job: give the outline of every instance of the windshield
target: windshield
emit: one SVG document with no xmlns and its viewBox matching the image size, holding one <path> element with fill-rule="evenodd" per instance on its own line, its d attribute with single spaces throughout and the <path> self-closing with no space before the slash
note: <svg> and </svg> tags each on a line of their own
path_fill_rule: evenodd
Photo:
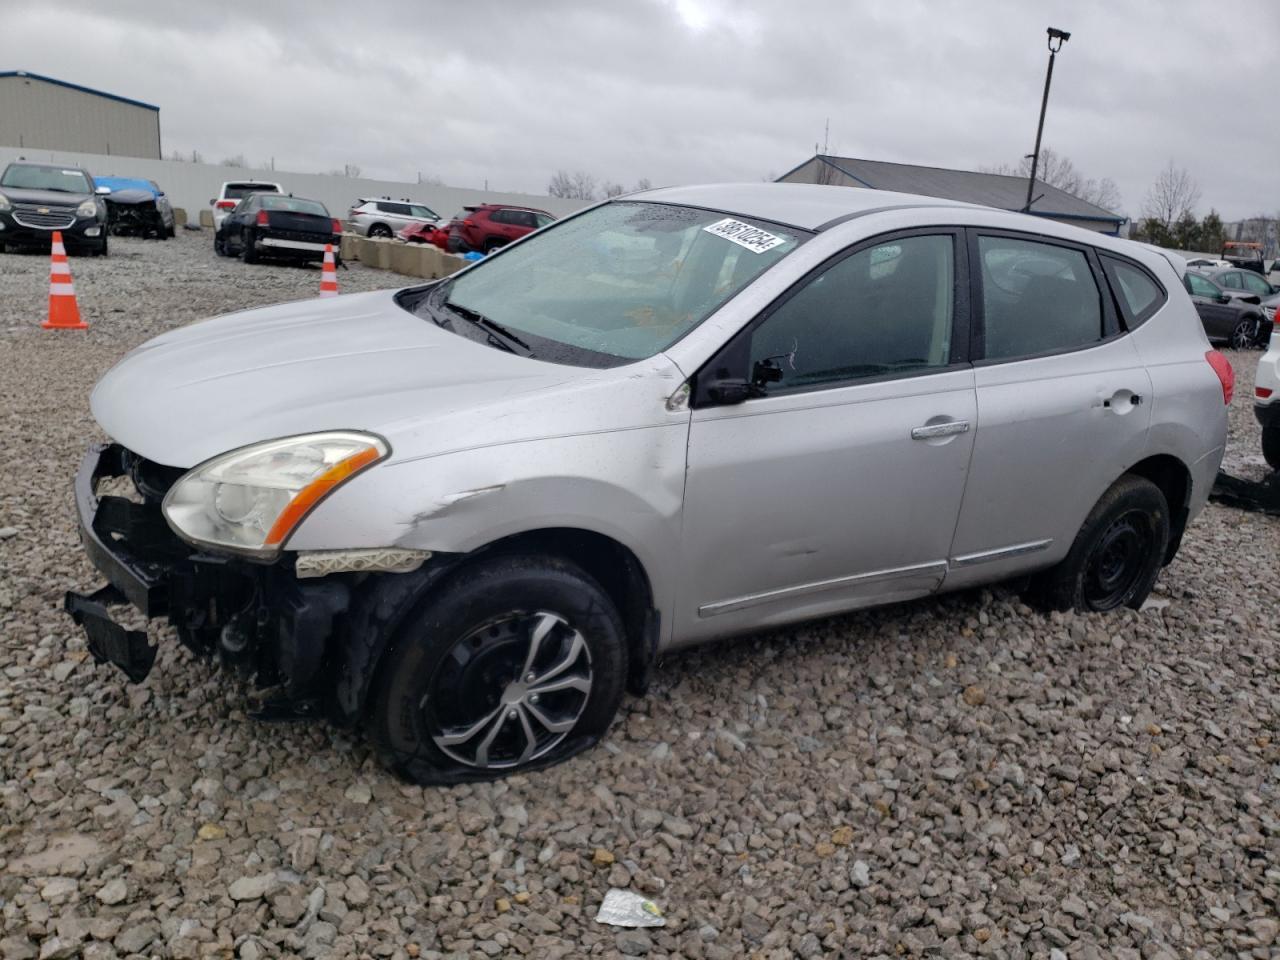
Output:
<svg viewBox="0 0 1280 960">
<path fill-rule="evenodd" d="M 562 222 L 447 283 L 432 300 L 441 306 L 484 317 L 527 340 L 533 356 L 600 367 L 651 357 L 674 343 L 801 242 L 796 232 L 699 209 L 642 202 L 613 202 Z"/>
<path fill-rule="evenodd" d="M 43 190 L 83 194 L 92 193 L 88 180 L 83 171 L 58 167 L 15 165 L 8 166 L 0 180 L 0 186 L 21 189 Z"/>
<path fill-rule="evenodd" d="M 260 197 L 261 207 L 269 211 L 282 211 L 316 215 L 328 218 L 328 210 L 319 202 L 305 199 L 273 195 L 264 195 Z"/>
</svg>

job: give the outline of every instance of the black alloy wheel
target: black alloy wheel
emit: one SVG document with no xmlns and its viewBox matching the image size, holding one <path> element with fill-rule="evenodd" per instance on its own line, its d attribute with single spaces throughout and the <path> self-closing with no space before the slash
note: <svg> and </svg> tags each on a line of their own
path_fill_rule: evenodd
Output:
<svg viewBox="0 0 1280 960">
<path fill-rule="evenodd" d="M 512 613 L 480 627 L 452 644 L 420 705 L 435 744 L 444 754 L 469 767 L 497 770 L 540 759 L 560 744 L 577 723 L 589 699 L 593 677 L 590 654 L 583 636 L 556 613 L 541 611 L 533 613 Z"/>
</svg>

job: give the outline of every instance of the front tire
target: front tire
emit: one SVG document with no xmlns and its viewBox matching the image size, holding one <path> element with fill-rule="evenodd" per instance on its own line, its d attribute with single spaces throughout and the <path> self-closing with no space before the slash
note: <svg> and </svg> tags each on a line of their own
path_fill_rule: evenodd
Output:
<svg viewBox="0 0 1280 960">
<path fill-rule="evenodd" d="M 618 612 L 601 586 L 578 566 L 553 556 L 499 555 L 462 567 L 431 592 L 400 627 L 378 671 L 370 699 L 369 730 L 393 771 L 419 784 L 488 780 L 557 763 L 591 746 L 605 733 L 620 703 L 627 670 L 625 634 Z"/>
<path fill-rule="evenodd" d="M 1262 449 L 1264 458 L 1273 470 L 1280 471 L 1280 417 L 1263 428 L 1262 435 Z"/>
<path fill-rule="evenodd" d="M 1230 348 L 1242 350 L 1253 346 L 1257 337 L 1257 326 L 1256 321 L 1249 319 L 1242 319 L 1234 327 L 1229 339 Z"/>
<path fill-rule="evenodd" d="M 1126 474 L 1103 495 L 1087 517 L 1065 560 L 1037 578 L 1036 590 L 1042 603 L 1050 609 L 1100 613 L 1126 606 L 1138 610 L 1150 594 L 1168 548 L 1170 534 L 1169 507 L 1161 490 L 1148 479 Z"/>
</svg>

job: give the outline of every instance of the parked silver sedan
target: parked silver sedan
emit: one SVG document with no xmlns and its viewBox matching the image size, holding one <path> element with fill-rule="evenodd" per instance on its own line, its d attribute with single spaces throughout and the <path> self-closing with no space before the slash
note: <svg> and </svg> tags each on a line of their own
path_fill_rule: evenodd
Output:
<svg viewBox="0 0 1280 960">
<path fill-rule="evenodd" d="M 156 655 L 144 634 L 117 626 L 107 606 L 126 601 L 170 621 L 185 644 L 243 667 L 276 696 L 263 709 L 272 716 L 323 714 L 366 728 L 396 770 L 421 783 L 486 778 L 560 761 L 603 737 L 627 687 L 639 694 L 661 653 L 727 635 L 1029 575 L 1034 597 L 1049 607 L 1099 611 L 1140 606 L 1206 498 L 1223 453 L 1232 369 L 1209 345 L 1175 266 L 1156 250 L 1035 218 L 921 197 L 830 186 L 755 184 L 662 189 L 603 203 L 517 242 L 451 278 L 422 286 L 258 309 L 171 331 L 128 355 L 96 385 L 91 410 L 114 443 L 89 451 L 76 483 L 84 544 L 110 584 L 97 594 L 66 599 L 95 653 L 140 680 Z M 98 480 L 129 474 L 143 502 L 97 498 Z"/>
</svg>

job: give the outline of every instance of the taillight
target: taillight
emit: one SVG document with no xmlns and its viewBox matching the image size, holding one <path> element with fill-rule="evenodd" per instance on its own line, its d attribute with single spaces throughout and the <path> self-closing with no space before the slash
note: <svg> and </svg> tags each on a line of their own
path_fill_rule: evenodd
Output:
<svg viewBox="0 0 1280 960">
<path fill-rule="evenodd" d="M 269 221 L 267 210 L 259 210 L 256 219 L 256 224 L 259 226 L 267 226 Z"/>
<path fill-rule="evenodd" d="M 338 234 L 342 233 L 342 222 L 336 218 L 332 220 L 332 228 L 334 234 Z"/>
<path fill-rule="evenodd" d="M 1232 401 L 1234 390 L 1234 372 L 1228 359 L 1221 352 L 1214 350 L 1205 352 L 1205 358 L 1219 378 L 1222 388 L 1224 404 L 1229 405 Z"/>
<path fill-rule="evenodd" d="M 234 209 L 238 202 L 234 200 L 218 200 L 215 205 L 218 209 L 229 210 Z"/>
<path fill-rule="evenodd" d="M 467 219 L 463 221 L 463 226 L 468 227 L 472 227 L 475 225 L 473 220 Z"/>
<path fill-rule="evenodd" d="M 1270 398 L 1273 392 L 1272 388 L 1259 387 L 1255 387 L 1255 394 L 1258 399 L 1265 399 Z"/>
</svg>

